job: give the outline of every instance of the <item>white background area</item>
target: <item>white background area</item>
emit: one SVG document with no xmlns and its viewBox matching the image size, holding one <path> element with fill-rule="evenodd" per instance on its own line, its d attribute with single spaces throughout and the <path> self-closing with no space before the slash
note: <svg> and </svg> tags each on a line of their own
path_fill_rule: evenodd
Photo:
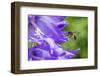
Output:
<svg viewBox="0 0 100 76">
<path fill-rule="evenodd" d="M 10 3 L 14 1 L 25 1 L 34 2 L 49 3 L 65 4 L 80 5 L 93 6 L 97 6 L 99 7 L 98 18 L 99 16 L 98 20 L 100 21 L 100 0 L 1 0 L 0 3 L 0 76 L 100 76 L 100 59 L 98 59 L 98 69 L 94 70 L 89 70 L 73 71 L 57 72 L 47 73 L 43 73 L 31 74 L 27 74 L 15 75 L 10 72 L 10 70 L 11 64 L 10 66 L 11 58 L 11 39 L 10 41 L 11 35 L 11 16 Z M 98 58 L 100 58 L 100 47 L 99 49 L 100 43 L 100 34 L 98 36 L 98 44 L 99 42 L 98 47 Z M 100 23 L 99 21 L 98 24 L 98 33 L 100 33 L 100 25 L 99 27 Z"/>
<path fill-rule="evenodd" d="M 93 66 L 94 64 L 94 11 L 82 10 L 67 9 L 63 9 L 47 8 L 31 7 L 21 7 L 20 12 L 21 21 L 20 22 L 21 26 L 20 27 L 21 33 L 20 37 L 21 41 L 20 57 L 21 55 L 20 62 L 21 66 L 20 68 L 24 70 L 27 69 L 35 69 L 50 68 L 69 67 L 73 67 L 77 66 L 75 67 L 82 66 Z M 84 59 L 75 59 L 63 60 L 59 60 L 53 61 L 55 60 L 43 61 L 28 61 L 28 56 L 27 58 L 28 52 L 28 39 L 27 41 L 28 37 L 27 38 L 28 34 L 27 36 L 28 32 L 28 16 L 29 14 L 36 15 L 47 15 L 62 16 L 66 16 L 81 17 L 88 17 L 88 58 Z"/>
</svg>

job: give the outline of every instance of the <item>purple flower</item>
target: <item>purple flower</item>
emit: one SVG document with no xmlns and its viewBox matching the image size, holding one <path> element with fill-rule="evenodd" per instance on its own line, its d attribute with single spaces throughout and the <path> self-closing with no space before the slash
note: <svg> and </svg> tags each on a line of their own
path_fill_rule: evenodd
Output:
<svg viewBox="0 0 100 76">
<path fill-rule="evenodd" d="M 79 51 L 81 49 L 73 50 L 64 50 L 60 45 L 56 45 L 58 44 L 52 42 L 52 40 L 49 41 L 49 38 L 47 42 L 49 43 L 47 45 L 45 42 L 37 46 L 35 46 L 31 48 L 28 49 L 28 55 L 29 53 L 28 57 L 29 55 L 28 60 L 51 60 L 64 59 L 70 59 L 76 56 L 76 55 Z"/>
<path fill-rule="evenodd" d="M 44 35 L 54 39 L 56 43 L 57 42 L 64 42 L 68 41 L 68 40 L 67 36 L 66 38 L 63 32 L 60 30 L 63 28 L 66 26 L 67 26 L 68 23 L 64 21 L 64 17 L 62 16 L 56 16 L 58 17 L 54 16 L 35 16 L 29 15 L 28 22 L 29 20 L 29 39 L 34 42 L 33 38 L 32 40 L 35 31 L 36 35 L 38 32 L 38 36 L 40 34 L 43 36 Z M 31 31 L 32 29 L 33 31 L 34 32 Z"/>
<path fill-rule="evenodd" d="M 32 48 L 28 48 L 28 60 L 50 60 L 65 59 L 70 59 L 76 56 L 80 49 L 74 50 L 64 50 L 60 44 L 61 43 L 67 42 L 69 40 L 67 36 L 66 35 L 68 34 L 67 31 L 63 31 L 64 27 L 68 25 L 68 21 L 67 23 L 64 19 L 66 18 L 63 16 L 37 16 L 29 15 L 28 18 L 28 41 L 34 43 L 36 43 L 36 45 L 33 45 Z"/>
</svg>

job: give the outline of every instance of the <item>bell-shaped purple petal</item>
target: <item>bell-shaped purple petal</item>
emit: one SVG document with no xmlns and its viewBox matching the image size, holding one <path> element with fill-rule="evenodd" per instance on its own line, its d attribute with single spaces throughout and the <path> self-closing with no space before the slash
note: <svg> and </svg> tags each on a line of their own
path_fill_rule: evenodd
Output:
<svg viewBox="0 0 100 76">
<path fill-rule="evenodd" d="M 50 55 L 48 51 L 49 47 L 47 46 L 42 47 L 42 45 L 39 45 L 28 49 L 28 55 L 29 53 L 28 57 L 29 55 L 28 60 L 44 60 L 46 58 L 50 58 Z"/>
<path fill-rule="evenodd" d="M 78 50 L 67 50 L 66 52 L 65 59 L 69 59 L 73 58 L 79 53 L 80 49 L 76 49 Z"/>
<path fill-rule="evenodd" d="M 32 27 L 35 28 L 33 31 L 36 31 L 37 27 L 39 30 L 41 30 L 43 36 L 43 34 L 54 39 L 56 42 L 65 42 L 68 41 L 68 38 L 67 37 L 65 37 L 64 33 L 60 29 L 62 29 L 64 27 L 64 25 L 66 25 L 66 22 L 65 21 L 61 21 L 61 22 L 55 22 L 55 21 L 53 21 L 54 19 L 53 20 L 51 16 L 50 17 L 49 16 L 33 16 L 33 17 L 31 17 L 29 19 L 30 20 L 29 22 L 32 23 L 30 25 L 32 24 Z M 30 29 L 32 29 L 31 27 Z M 58 18 L 59 19 L 59 17 Z M 59 29 L 59 28 L 61 28 Z M 32 32 L 31 33 L 32 33 Z"/>
<path fill-rule="evenodd" d="M 49 19 L 48 21 L 46 16 L 46 18 L 40 17 L 39 19 L 34 22 L 36 23 L 38 28 L 47 36 L 52 38 L 57 42 L 63 42 L 67 41 L 67 38 L 65 37 L 63 32 L 58 29 L 57 28 L 55 25 L 56 24 L 51 23 Z"/>
</svg>

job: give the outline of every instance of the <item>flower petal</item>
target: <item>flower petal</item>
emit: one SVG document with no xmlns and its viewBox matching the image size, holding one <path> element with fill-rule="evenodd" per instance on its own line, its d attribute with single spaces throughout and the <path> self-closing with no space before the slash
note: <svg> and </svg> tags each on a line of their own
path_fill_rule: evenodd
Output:
<svg viewBox="0 0 100 76">
<path fill-rule="evenodd" d="M 65 36 L 64 33 L 57 28 L 56 25 L 55 25 L 48 20 L 47 21 L 47 16 L 46 19 L 43 15 L 43 17 L 41 17 L 37 20 L 34 22 L 38 25 L 37 26 L 44 34 L 45 35 L 52 38 L 57 42 L 64 42 L 68 40 Z"/>
<path fill-rule="evenodd" d="M 76 49 L 78 50 L 67 50 L 66 53 L 65 58 L 70 59 L 74 57 L 79 53 L 80 49 Z"/>
</svg>

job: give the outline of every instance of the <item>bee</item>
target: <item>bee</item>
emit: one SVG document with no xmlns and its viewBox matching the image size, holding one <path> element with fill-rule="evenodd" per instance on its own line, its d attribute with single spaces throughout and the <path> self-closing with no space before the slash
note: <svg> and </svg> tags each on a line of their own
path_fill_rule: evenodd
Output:
<svg viewBox="0 0 100 76">
<path fill-rule="evenodd" d="M 68 32 L 68 35 L 67 36 L 72 39 L 75 40 L 77 40 L 77 33 L 79 32 Z"/>
</svg>

